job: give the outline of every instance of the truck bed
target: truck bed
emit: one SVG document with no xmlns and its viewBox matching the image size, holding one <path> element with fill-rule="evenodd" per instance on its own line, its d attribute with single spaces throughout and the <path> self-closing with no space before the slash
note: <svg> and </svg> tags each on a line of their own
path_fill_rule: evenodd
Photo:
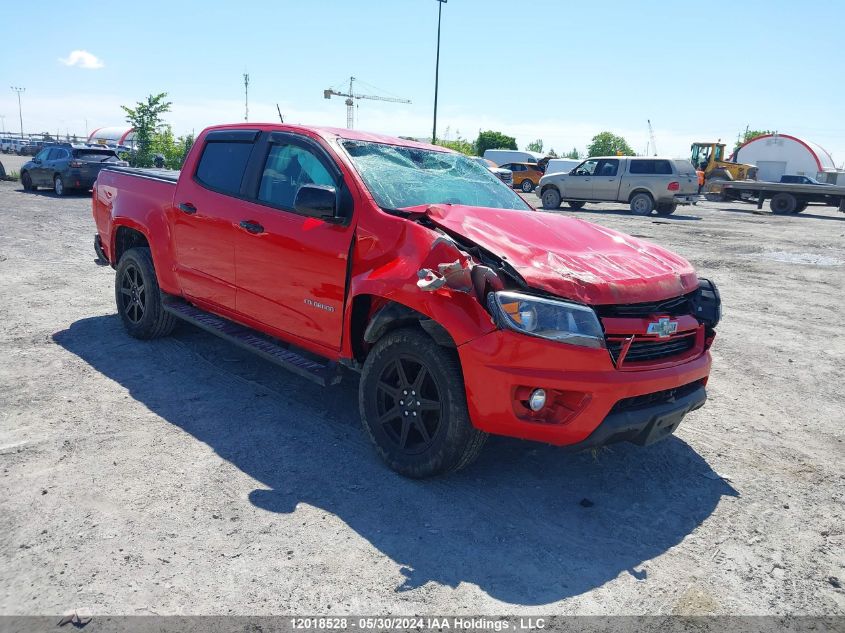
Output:
<svg viewBox="0 0 845 633">
<path fill-rule="evenodd" d="M 136 176 L 174 183 L 177 183 L 180 171 L 174 170 L 151 168 L 121 167 L 114 167 L 106 167 L 101 171 L 110 171 L 129 174 Z"/>
</svg>

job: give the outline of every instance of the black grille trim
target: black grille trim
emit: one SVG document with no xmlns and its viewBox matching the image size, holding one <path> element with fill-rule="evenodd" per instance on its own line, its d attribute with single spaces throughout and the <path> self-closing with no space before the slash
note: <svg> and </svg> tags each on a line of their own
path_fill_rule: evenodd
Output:
<svg viewBox="0 0 845 633">
<path fill-rule="evenodd" d="M 630 347 L 623 363 L 651 361 L 682 354 L 693 348 L 695 341 L 695 335 L 686 335 L 662 340 L 635 338 Z M 607 340 L 607 347 L 614 361 L 618 360 L 625 340 Z"/>
<path fill-rule="evenodd" d="M 620 400 L 615 404 L 610 413 L 615 413 L 636 410 L 650 407 L 656 405 L 672 402 L 690 394 L 704 385 L 702 379 L 694 382 L 681 386 L 648 394 L 627 398 Z"/>
<path fill-rule="evenodd" d="M 683 296 L 657 302 L 615 305 L 599 305 L 594 307 L 600 317 L 609 318 L 647 318 L 654 315 L 667 315 L 673 317 L 693 314 L 690 299 L 694 292 Z"/>
</svg>

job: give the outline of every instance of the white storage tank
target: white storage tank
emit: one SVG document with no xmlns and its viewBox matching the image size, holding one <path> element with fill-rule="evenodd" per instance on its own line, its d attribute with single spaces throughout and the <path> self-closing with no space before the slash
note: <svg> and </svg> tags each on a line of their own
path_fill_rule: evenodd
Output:
<svg viewBox="0 0 845 633">
<path fill-rule="evenodd" d="M 736 155 L 737 162 L 756 165 L 758 169 L 758 179 L 762 181 L 778 182 L 782 175 L 802 175 L 826 181 L 826 173 L 836 170 L 832 157 L 825 149 L 815 143 L 786 134 L 767 134 L 751 139 L 738 148 Z"/>
</svg>

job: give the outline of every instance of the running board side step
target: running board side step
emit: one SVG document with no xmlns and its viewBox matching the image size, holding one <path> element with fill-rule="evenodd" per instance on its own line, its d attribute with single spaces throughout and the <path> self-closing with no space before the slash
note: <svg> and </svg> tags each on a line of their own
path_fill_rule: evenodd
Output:
<svg viewBox="0 0 845 633">
<path fill-rule="evenodd" d="M 334 362 L 320 363 L 305 357 L 252 329 L 196 307 L 179 298 L 163 295 L 162 300 L 162 308 L 180 319 L 218 336 L 273 363 L 323 386 L 335 385 L 341 381 L 340 367 Z"/>
</svg>

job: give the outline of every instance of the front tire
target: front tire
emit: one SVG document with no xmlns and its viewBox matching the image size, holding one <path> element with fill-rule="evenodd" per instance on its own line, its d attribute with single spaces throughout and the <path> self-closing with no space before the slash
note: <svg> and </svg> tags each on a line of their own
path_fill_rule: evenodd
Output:
<svg viewBox="0 0 845 633">
<path fill-rule="evenodd" d="M 150 249 L 137 246 L 126 251 L 121 257 L 116 270 L 115 285 L 115 295 L 118 312 L 128 333 L 135 338 L 145 340 L 157 338 L 169 335 L 175 327 L 176 317 L 163 309 L 160 290 L 156 276 Z"/>
<path fill-rule="evenodd" d="M 365 361 L 359 388 L 359 405 L 363 426 L 378 453 L 390 468 L 405 477 L 422 478 L 455 471 L 473 462 L 480 452 L 488 434 L 473 427 L 469 419 L 463 378 L 456 351 L 438 345 L 425 332 L 412 328 L 402 328 L 388 333 L 377 342 Z"/>
<path fill-rule="evenodd" d="M 25 191 L 37 191 L 37 186 L 33 184 L 30 174 L 28 172 L 24 172 L 21 177 L 22 186 Z"/>
<path fill-rule="evenodd" d="M 521 190 L 525 193 L 531 193 L 534 188 L 534 183 L 530 180 L 526 179 L 521 182 Z"/>
<path fill-rule="evenodd" d="M 632 214 L 640 216 L 646 216 L 650 215 L 654 208 L 654 202 L 650 194 L 643 192 L 635 194 L 630 200 L 630 207 Z"/>
<path fill-rule="evenodd" d="M 557 189 L 551 187 L 542 192 L 541 199 L 542 205 L 544 209 L 549 210 L 559 209 L 561 202 L 561 196 Z"/>
</svg>

